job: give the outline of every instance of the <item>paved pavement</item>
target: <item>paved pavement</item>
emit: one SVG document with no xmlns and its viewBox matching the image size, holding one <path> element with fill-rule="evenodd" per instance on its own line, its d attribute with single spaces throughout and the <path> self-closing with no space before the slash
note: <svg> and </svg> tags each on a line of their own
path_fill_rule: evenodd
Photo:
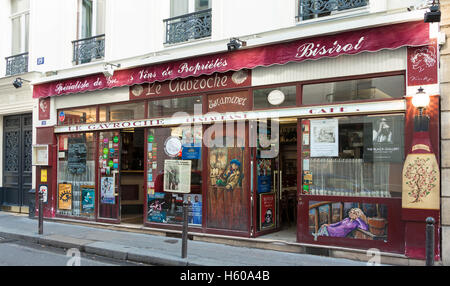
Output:
<svg viewBox="0 0 450 286">
<path fill-rule="evenodd" d="M 304 254 L 291 253 L 234 246 L 198 241 L 188 241 L 188 256 L 185 260 L 181 258 L 181 239 L 154 235 L 104 229 L 92 227 L 75 225 L 65 223 L 44 221 L 44 235 L 37 234 L 37 219 L 31 219 L 26 216 L 0 212 L 0 236 L 9 239 L 18 239 L 49 246 L 68 249 L 76 248 L 85 253 L 152 265 L 171 266 L 365 266 L 366 263 L 357 261 Z"/>
<path fill-rule="evenodd" d="M 73 250 L 67 251 L 63 249 L 28 242 L 21 240 L 5 239 L 0 236 L 0 266 L 139 266 L 144 264 L 130 263 L 130 262 L 83 253 L 77 250 Z"/>
</svg>

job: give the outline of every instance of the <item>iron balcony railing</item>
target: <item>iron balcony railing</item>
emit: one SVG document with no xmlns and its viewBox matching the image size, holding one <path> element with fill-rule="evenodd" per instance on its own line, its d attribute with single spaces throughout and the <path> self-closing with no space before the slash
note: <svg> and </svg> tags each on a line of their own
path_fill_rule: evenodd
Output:
<svg viewBox="0 0 450 286">
<path fill-rule="evenodd" d="M 28 72 L 28 52 L 24 53 L 23 53 L 16 55 L 4 58 L 6 59 L 6 76 L 8 76 L 20 74 Z"/>
<path fill-rule="evenodd" d="M 370 0 L 299 0 L 298 13 L 297 20 L 306 20 L 318 17 L 328 16 L 333 12 L 338 11 L 342 11 L 367 6 Z"/>
<path fill-rule="evenodd" d="M 105 54 L 105 34 L 96 36 L 82 39 L 78 40 L 72 41 L 73 47 L 73 61 L 75 65 L 91 62 L 92 60 L 104 58 Z"/>
<path fill-rule="evenodd" d="M 174 44 L 184 42 L 195 39 L 199 39 L 209 37 L 211 36 L 211 29 L 212 9 L 204 10 L 171 18 L 164 20 L 166 27 L 166 35 L 165 44 Z"/>
</svg>

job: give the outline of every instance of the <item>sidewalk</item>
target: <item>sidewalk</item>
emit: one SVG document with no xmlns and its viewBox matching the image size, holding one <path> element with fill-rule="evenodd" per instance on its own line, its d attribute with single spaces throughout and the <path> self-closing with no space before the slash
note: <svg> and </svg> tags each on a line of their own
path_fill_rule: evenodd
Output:
<svg viewBox="0 0 450 286">
<path fill-rule="evenodd" d="M 181 259 L 181 239 L 153 235 L 111 230 L 53 222 L 44 221 L 44 235 L 38 235 L 38 221 L 27 216 L 0 212 L 0 237 L 24 240 L 39 244 L 62 248 L 77 248 L 81 251 L 92 254 L 153 265 L 174 266 L 365 266 L 367 263 L 343 259 L 317 256 L 313 255 L 281 252 L 275 251 L 232 246 L 220 244 L 188 240 L 188 259 Z"/>
</svg>

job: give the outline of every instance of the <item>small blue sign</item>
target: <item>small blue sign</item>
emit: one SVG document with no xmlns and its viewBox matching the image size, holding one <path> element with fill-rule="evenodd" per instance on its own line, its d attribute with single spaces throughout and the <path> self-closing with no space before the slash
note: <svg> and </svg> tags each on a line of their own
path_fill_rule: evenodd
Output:
<svg viewBox="0 0 450 286">
<path fill-rule="evenodd" d="M 201 159 L 201 147 L 182 147 L 182 160 L 190 160 Z"/>
<path fill-rule="evenodd" d="M 37 58 L 37 65 L 43 65 L 45 61 L 45 58 L 43 57 L 39 57 L 41 58 Z"/>
</svg>

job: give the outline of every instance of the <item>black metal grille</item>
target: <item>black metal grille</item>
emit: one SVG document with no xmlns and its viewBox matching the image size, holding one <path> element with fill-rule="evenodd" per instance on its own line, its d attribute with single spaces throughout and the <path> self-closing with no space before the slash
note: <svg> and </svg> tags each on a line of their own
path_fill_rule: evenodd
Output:
<svg viewBox="0 0 450 286">
<path fill-rule="evenodd" d="M 6 76 L 8 76 L 20 74 L 28 72 L 28 52 L 4 58 L 6 59 Z"/>
<path fill-rule="evenodd" d="M 298 15 L 298 20 L 305 20 L 317 17 L 321 17 L 330 15 L 333 11 L 340 11 L 363 7 L 368 5 L 369 0 L 299 0 Z"/>
<path fill-rule="evenodd" d="M 74 41 L 72 41 L 73 45 L 73 60 L 74 64 L 81 64 L 91 62 L 92 60 L 104 58 L 105 52 L 105 34 L 87 38 Z"/>
<path fill-rule="evenodd" d="M 166 37 L 165 44 L 172 44 L 184 42 L 195 39 L 199 39 L 209 37 L 211 36 L 212 9 L 208 9 L 201 11 L 180 16 L 164 20 L 166 27 Z"/>
</svg>

